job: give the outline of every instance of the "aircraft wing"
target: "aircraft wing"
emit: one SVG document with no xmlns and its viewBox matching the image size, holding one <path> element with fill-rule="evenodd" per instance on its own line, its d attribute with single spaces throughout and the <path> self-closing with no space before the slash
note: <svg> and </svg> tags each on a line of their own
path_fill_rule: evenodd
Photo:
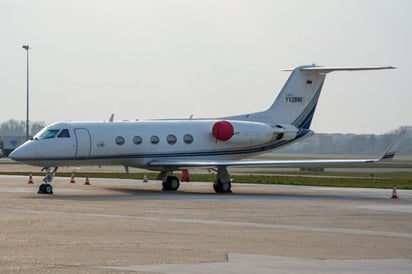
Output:
<svg viewBox="0 0 412 274">
<path fill-rule="evenodd" d="M 318 159 L 296 160 L 198 160 L 168 160 L 162 161 L 156 160 L 149 163 L 149 166 L 156 167 L 179 168 L 202 167 L 209 168 L 223 166 L 227 167 L 230 166 L 269 166 L 273 167 L 290 166 L 323 166 L 346 165 L 351 165 L 382 162 L 391 160 L 395 155 L 399 145 L 406 133 L 406 130 L 402 130 L 387 147 L 379 158 L 373 159 Z"/>
</svg>

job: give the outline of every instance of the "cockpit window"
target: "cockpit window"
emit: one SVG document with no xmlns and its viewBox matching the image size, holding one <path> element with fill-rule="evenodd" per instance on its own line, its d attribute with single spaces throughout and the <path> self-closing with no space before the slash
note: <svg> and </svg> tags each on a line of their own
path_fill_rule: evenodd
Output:
<svg viewBox="0 0 412 274">
<path fill-rule="evenodd" d="M 70 133 L 69 133 L 68 129 L 64 129 L 58 134 L 58 138 L 68 138 L 70 137 Z"/>
<path fill-rule="evenodd" d="M 39 137 L 39 139 L 45 139 L 54 138 L 57 134 L 59 131 L 59 129 L 48 129 L 50 130 L 45 130 Z"/>
</svg>

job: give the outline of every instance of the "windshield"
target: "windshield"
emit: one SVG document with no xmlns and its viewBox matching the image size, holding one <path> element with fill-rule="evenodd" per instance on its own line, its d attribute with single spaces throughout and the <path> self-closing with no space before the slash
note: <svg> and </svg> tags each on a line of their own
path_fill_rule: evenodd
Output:
<svg viewBox="0 0 412 274">
<path fill-rule="evenodd" d="M 54 138 L 56 136 L 59 131 L 58 129 L 48 129 L 41 133 L 38 137 L 39 139 L 43 139 Z"/>
</svg>

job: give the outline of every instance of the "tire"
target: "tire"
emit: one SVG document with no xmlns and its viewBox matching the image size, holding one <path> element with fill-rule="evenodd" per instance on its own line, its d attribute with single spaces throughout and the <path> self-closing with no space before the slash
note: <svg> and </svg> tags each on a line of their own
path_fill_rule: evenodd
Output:
<svg viewBox="0 0 412 274">
<path fill-rule="evenodd" d="M 223 193 L 231 193 L 231 183 L 230 182 L 222 184 L 222 189 Z"/>
<path fill-rule="evenodd" d="M 44 193 L 47 194 L 53 194 L 53 190 L 52 185 L 48 184 L 45 184 L 44 189 Z"/>
<path fill-rule="evenodd" d="M 174 176 L 170 176 L 168 180 L 169 182 L 170 190 L 175 191 L 179 188 L 180 184 L 180 182 L 178 178 Z"/>
<path fill-rule="evenodd" d="M 39 187 L 38 194 L 44 194 L 45 192 L 45 184 L 41 184 Z"/>
<path fill-rule="evenodd" d="M 167 191 L 165 190 L 169 190 L 169 183 L 167 181 L 163 181 L 162 184 L 162 188 L 163 186 L 162 190 Z"/>
<path fill-rule="evenodd" d="M 213 186 L 215 192 L 218 193 L 222 193 L 223 191 L 221 187 L 221 184 L 217 183 L 214 183 Z"/>
<path fill-rule="evenodd" d="M 214 191 L 217 193 L 231 193 L 231 184 L 230 182 L 224 183 L 223 184 L 219 178 L 213 185 Z"/>
<path fill-rule="evenodd" d="M 174 176 L 168 176 L 164 182 L 163 180 L 162 187 L 163 185 L 163 190 L 172 191 L 176 191 L 179 187 L 180 186 L 180 182 L 178 178 Z"/>
</svg>

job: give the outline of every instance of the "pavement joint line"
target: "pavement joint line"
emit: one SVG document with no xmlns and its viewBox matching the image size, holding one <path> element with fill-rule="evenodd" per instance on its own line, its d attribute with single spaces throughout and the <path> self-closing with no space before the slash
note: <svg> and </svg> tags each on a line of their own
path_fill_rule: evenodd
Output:
<svg viewBox="0 0 412 274">
<path fill-rule="evenodd" d="M 67 215 L 81 217 L 104 218 L 123 219 L 144 221 L 163 222 L 185 223 L 190 224 L 218 225 L 227 226 L 250 228 L 275 229 L 289 230 L 307 232 L 334 233 L 357 235 L 375 236 L 384 237 L 412 238 L 412 234 L 408 233 L 377 231 L 355 229 L 333 228 L 323 228 L 306 226 L 274 224 L 252 223 L 229 221 L 210 220 L 192 219 L 188 219 L 165 217 L 159 217 L 137 216 L 113 214 L 84 213 L 60 211 L 38 210 L 18 209 L 8 208 L 0 208 L 0 211 L 7 212 L 21 213 L 38 214 L 63 215 Z"/>
</svg>

